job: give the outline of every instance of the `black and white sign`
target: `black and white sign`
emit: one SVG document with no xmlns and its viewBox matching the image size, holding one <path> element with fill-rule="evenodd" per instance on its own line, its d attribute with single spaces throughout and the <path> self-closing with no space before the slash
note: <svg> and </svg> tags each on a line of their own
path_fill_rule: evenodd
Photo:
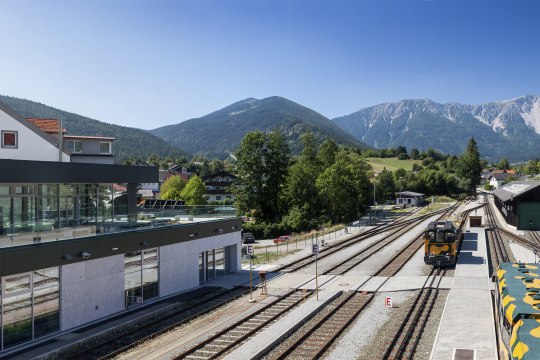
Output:
<svg viewBox="0 0 540 360">
<path fill-rule="evenodd" d="M 312 244 L 312 254 L 315 255 L 319 254 L 319 244 Z"/>
<path fill-rule="evenodd" d="M 254 246 L 252 245 L 247 245 L 247 254 L 250 255 L 254 255 Z"/>
</svg>

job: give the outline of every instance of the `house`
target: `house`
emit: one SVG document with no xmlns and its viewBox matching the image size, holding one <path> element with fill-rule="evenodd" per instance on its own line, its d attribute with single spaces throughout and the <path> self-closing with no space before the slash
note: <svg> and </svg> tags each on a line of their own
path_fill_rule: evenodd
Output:
<svg viewBox="0 0 540 360">
<path fill-rule="evenodd" d="M 408 191 L 403 191 L 405 192 L 397 192 L 395 193 L 396 197 L 396 205 L 415 206 L 422 204 L 424 200 L 425 194 Z"/>
<path fill-rule="evenodd" d="M 202 180 L 206 187 L 207 191 L 205 195 L 206 200 L 212 202 L 228 200 L 233 201 L 236 199 L 230 190 L 229 191 L 229 186 L 235 181 L 236 177 L 232 174 L 226 171 L 220 171 L 220 172 L 206 176 Z"/>
<path fill-rule="evenodd" d="M 86 163 L 93 163 L 114 164 L 114 159 L 112 145 L 114 138 L 110 137 L 86 136 L 68 135 L 66 129 L 62 127 L 62 144 L 65 149 L 69 150 L 71 154 L 70 159 L 71 162 Z M 28 118 L 27 120 L 55 139 L 59 144 L 60 132 L 60 120 L 56 119 Z"/>
<path fill-rule="evenodd" d="M 492 170 L 490 177 L 488 178 L 489 184 L 493 187 L 491 188 L 496 189 L 500 187 L 506 180 L 508 178 L 512 176 L 516 176 L 514 170 L 494 170 L 493 172 Z"/>
<path fill-rule="evenodd" d="M 31 122 L 0 102 L 0 127 L 1 133 L 0 170 L 0 359 L 40 343 L 51 342 L 75 330 L 115 316 L 133 311 L 166 297 L 199 287 L 207 281 L 240 269 L 241 220 L 233 215 L 219 217 L 206 211 L 199 218 L 192 209 L 141 209 L 137 203 L 139 183 L 158 183 L 158 168 L 153 166 L 131 166 L 100 162 L 99 152 L 95 162 L 76 162 L 70 151 L 62 146 L 63 128 L 53 121 Z M 190 213 L 189 221 L 179 221 Z M 108 141 L 99 137 L 97 144 Z M 53 131 L 58 131 L 58 139 L 53 136 Z"/>
</svg>

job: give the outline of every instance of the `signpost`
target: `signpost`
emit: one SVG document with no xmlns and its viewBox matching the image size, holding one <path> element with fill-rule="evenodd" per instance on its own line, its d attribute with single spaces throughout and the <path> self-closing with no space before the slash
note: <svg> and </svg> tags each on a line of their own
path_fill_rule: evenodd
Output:
<svg viewBox="0 0 540 360">
<path fill-rule="evenodd" d="M 247 255 L 249 256 L 250 260 L 250 298 L 249 302 L 254 302 L 252 295 L 253 280 L 252 273 L 252 260 L 254 253 L 254 246 L 252 245 L 247 245 Z"/>
<path fill-rule="evenodd" d="M 316 258 L 315 265 L 316 263 L 316 278 L 315 276 L 316 284 L 316 299 L 318 302 L 318 260 L 319 248 L 319 244 L 315 243 L 313 244 L 312 245 L 312 254 L 314 254 Z"/>
</svg>

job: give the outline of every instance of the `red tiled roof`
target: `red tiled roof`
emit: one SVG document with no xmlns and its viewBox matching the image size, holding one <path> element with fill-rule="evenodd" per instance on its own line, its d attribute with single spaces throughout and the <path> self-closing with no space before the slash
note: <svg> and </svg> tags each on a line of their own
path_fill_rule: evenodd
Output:
<svg viewBox="0 0 540 360">
<path fill-rule="evenodd" d="M 43 130 L 44 132 L 52 134 L 58 134 L 59 130 L 59 120 L 57 119 L 52 119 L 32 118 L 28 118 L 27 120 L 34 124 L 36 126 Z M 61 132 L 65 134 L 67 131 L 64 127 Z"/>
</svg>

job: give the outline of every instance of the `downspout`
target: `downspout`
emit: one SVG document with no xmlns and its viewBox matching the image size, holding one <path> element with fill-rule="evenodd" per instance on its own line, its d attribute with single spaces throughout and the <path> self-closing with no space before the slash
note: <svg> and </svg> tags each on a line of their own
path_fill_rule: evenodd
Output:
<svg viewBox="0 0 540 360">
<path fill-rule="evenodd" d="M 62 123 L 62 119 L 60 118 L 58 119 L 59 123 L 59 140 L 58 144 L 59 152 L 59 162 L 62 162 L 63 160 L 63 138 Z"/>
</svg>

